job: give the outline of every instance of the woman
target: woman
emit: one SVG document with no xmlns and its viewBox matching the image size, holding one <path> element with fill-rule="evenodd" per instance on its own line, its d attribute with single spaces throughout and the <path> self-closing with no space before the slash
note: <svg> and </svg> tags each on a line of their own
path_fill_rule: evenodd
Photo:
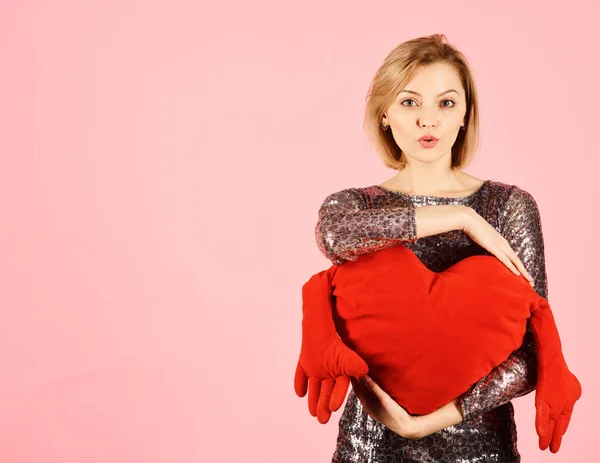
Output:
<svg viewBox="0 0 600 463">
<path fill-rule="evenodd" d="M 401 243 L 410 248 L 429 269 L 440 272 L 469 256 L 485 254 L 495 256 L 517 275 L 523 274 L 541 297 L 548 298 L 541 220 L 535 199 L 523 189 L 494 180 L 482 180 L 463 172 L 477 147 L 479 126 L 477 94 L 472 74 L 464 56 L 447 42 L 444 35 L 437 34 L 402 43 L 389 54 L 373 79 L 367 99 L 365 126 L 371 141 L 387 166 L 398 171 L 394 176 L 380 185 L 344 189 L 327 196 L 320 208 L 315 234 L 319 248 L 335 265 Z M 339 432 L 332 463 L 461 462 L 520 462 L 512 399 L 530 393 L 536 386 L 536 356 L 531 333 L 528 329 L 523 345 L 504 362 L 460 397 L 429 415 L 412 417 L 367 376 L 364 383 L 355 379 L 339 422 Z"/>
</svg>

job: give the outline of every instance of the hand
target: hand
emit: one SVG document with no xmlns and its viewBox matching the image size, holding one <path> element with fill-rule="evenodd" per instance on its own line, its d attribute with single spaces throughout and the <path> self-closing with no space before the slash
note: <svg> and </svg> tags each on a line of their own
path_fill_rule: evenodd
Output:
<svg viewBox="0 0 600 463">
<path fill-rule="evenodd" d="M 368 372 L 368 365 L 358 354 L 345 345 L 337 334 L 332 311 L 330 282 L 338 267 L 334 267 L 315 274 L 302 286 L 303 313 L 301 350 L 294 378 L 294 388 L 297 395 L 302 398 L 308 393 L 308 403 L 309 413 L 323 425 L 329 421 L 332 411 L 338 410 L 343 403 L 348 389 L 350 376 L 360 377 Z"/>
<path fill-rule="evenodd" d="M 381 423 L 394 432 L 405 438 L 412 439 L 419 439 L 423 437 L 419 429 L 419 417 L 412 416 L 367 375 L 359 379 L 350 378 L 354 390 L 364 409 L 371 418 Z"/>
<path fill-rule="evenodd" d="M 582 388 L 578 379 L 565 367 L 559 372 L 549 371 L 548 374 L 538 374 L 538 382 L 536 388 L 535 406 L 536 410 L 535 423 L 536 431 L 539 437 L 539 448 L 544 451 L 549 447 L 551 453 L 557 453 L 561 446 L 563 435 L 567 432 L 575 403 L 582 396 Z"/>
<path fill-rule="evenodd" d="M 578 379 L 569 369 L 564 358 L 560 338 L 554 317 L 547 301 L 543 300 L 530 319 L 530 324 L 538 356 L 536 393 L 535 400 L 536 414 L 535 425 L 539 440 L 539 446 L 541 450 L 546 450 L 549 446 L 551 453 L 557 453 L 560 448 L 563 435 L 567 432 L 575 403 L 582 396 L 582 386 Z"/>
<path fill-rule="evenodd" d="M 473 209 L 469 208 L 462 230 L 468 237 L 495 256 L 511 270 L 516 275 L 523 275 L 529 282 L 532 287 L 534 286 L 533 279 L 507 241 L 497 230 Z"/>
</svg>

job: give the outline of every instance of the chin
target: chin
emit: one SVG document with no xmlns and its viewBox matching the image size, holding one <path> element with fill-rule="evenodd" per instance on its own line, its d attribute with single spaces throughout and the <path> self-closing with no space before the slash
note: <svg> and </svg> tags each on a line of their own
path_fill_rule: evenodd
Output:
<svg viewBox="0 0 600 463">
<path fill-rule="evenodd" d="M 426 148 L 428 149 L 423 148 L 420 152 L 414 155 L 407 156 L 405 153 L 403 153 L 406 159 L 410 161 L 433 162 L 437 161 L 444 158 L 445 156 L 441 151 L 434 148 Z"/>
</svg>

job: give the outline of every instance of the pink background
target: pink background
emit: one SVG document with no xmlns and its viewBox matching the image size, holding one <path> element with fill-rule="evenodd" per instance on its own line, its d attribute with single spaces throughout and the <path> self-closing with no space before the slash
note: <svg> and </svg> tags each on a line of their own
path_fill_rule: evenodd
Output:
<svg viewBox="0 0 600 463">
<path fill-rule="evenodd" d="M 514 400 L 523 462 L 592 462 L 597 457 L 599 317 L 595 294 L 600 254 L 596 246 L 600 165 L 597 140 L 600 105 L 597 32 L 600 9 L 593 0 L 558 3 L 434 1 L 426 4 L 399 2 L 227 2 L 203 6 L 193 1 L 4 1 L 0 4 L 0 221 L 0 462 L 50 462 L 328 462 L 334 449 L 340 410 L 326 426 L 309 415 L 306 400 L 295 396 L 292 381 L 300 346 L 301 286 L 312 274 L 329 266 L 313 241 L 318 207 L 327 194 L 346 187 L 380 183 L 393 175 L 366 145 L 362 124 L 365 94 L 372 76 L 388 52 L 404 40 L 441 31 L 466 54 L 474 70 L 481 98 L 482 146 L 468 173 L 520 186 L 535 196 L 542 214 L 551 305 L 561 333 L 566 359 L 585 389 L 559 454 L 539 451 L 534 426 L 534 394 Z"/>
</svg>

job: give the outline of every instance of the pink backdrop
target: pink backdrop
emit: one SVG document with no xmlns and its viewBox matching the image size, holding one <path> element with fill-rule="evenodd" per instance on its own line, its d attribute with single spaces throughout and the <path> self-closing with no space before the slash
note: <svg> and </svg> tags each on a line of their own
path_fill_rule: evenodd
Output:
<svg viewBox="0 0 600 463">
<path fill-rule="evenodd" d="M 466 54 L 474 70 L 482 102 L 482 145 L 469 173 L 517 185 L 533 194 L 542 212 L 550 299 L 562 336 L 566 359 L 585 387 L 558 455 L 537 449 L 532 394 L 515 401 L 523 462 L 592 462 L 597 455 L 598 384 L 598 312 L 594 297 L 600 254 L 596 247 L 600 163 L 597 140 L 600 102 L 597 40 L 598 2 L 536 3 L 430 2 L 426 5 L 397 2 L 228 2 L 202 6 L 193 1 L 7 1 L 0 3 L 0 221 L 0 462 L 88 462 L 328 462 L 334 449 L 339 411 L 325 427 L 309 415 L 306 400 L 294 396 L 293 377 L 300 346 L 301 284 L 330 263 L 318 252 L 313 236 L 318 206 L 327 194 L 346 187 L 380 183 L 393 175 L 366 145 L 362 122 L 365 95 L 372 75 L 391 48 L 408 39 L 441 31 Z"/>
</svg>

